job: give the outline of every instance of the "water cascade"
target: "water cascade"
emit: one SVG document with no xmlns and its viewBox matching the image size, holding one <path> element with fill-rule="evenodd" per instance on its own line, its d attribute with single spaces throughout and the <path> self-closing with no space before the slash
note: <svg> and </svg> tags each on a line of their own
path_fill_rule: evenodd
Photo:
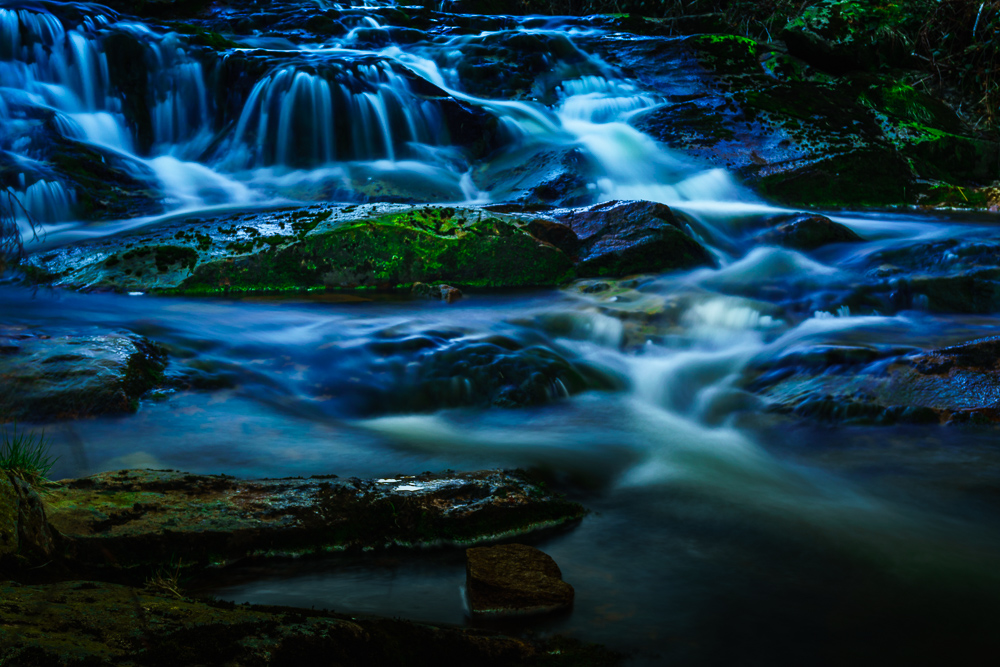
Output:
<svg viewBox="0 0 1000 667">
<path fill-rule="evenodd" d="M 729 171 L 671 148 L 639 121 L 665 109 L 701 113 L 704 74 L 684 56 L 636 75 L 634 62 L 683 51 L 671 36 L 650 51 L 647 37 L 621 34 L 618 18 L 458 16 L 447 12 L 463 3 L 437 2 L 438 11 L 390 2 L 213 3 L 188 24 L 168 18 L 141 19 L 88 3 L 4 2 L 0 10 L 0 195 L 8 187 L 43 233 L 26 243 L 41 258 L 80 238 L 102 243 L 87 294 L 58 289 L 44 299 L 15 284 L 0 281 L 0 326 L 44 330 L 45 335 L 127 329 L 161 344 L 170 358 L 163 382 L 133 416 L 68 420 L 46 430 L 59 461 L 54 476 L 76 476 L 136 465 L 251 477 L 328 474 L 375 476 L 446 468 L 528 467 L 597 511 L 573 529 L 532 537 L 553 553 L 578 591 L 576 609 L 550 626 L 638 654 L 637 664 L 807 664 L 823 648 L 877 634 L 885 617 L 903 618 L 886 644 L 901 645 L 933 621 L 956 647 L 975 630 L 982 599 L 996 600 L 998 458 L 994 432 L 971 425 L 997 406 L 949 432 L 906 402 L 919 392 L 893 384 L 899 373 L 941 404 L 953 366 L 917 355 L 996 334 L 998 247 L 993 219 L 933 217 L 917 211 L 830 214 L 824 229 L 843 227 L 837 241 L 810 247 L 774 240 L 789 211 L 754 195 Z M 293 257 L 293 270 L 325 272 L 321 250 L 287 251 L 295 234 L 377 202 L 379 211 L 443 205 L 420 220 L 436 244 L 473 237 L 443 212 L 463 207 L 545 226 L 614 199 L 668 204 L 677 227 L 642 213 L 657 231 L 688 234 L 708 258 L 696 267 L 620 277 L 596 270 L 553 290 L 494 292 L 470 288 L 463 300 L 450 304 L 370 289 L 217 298 L 153 297 L 154 283 L 110 294 L 104 274 L 129 261 L 129 281 L 194 271 L 195 248 L 217 262 L 203 285 L 228 289 L 236 270 L 256 271 L 255 257 Z M 343 569 L 295 562 L 269 583 L 260 570 L 207 583 L 206 591 L 226 598 L 405 616 L 382 565 L 364 565 L 367 580 L 347 586 Z M 429 606 L 424 621 L 465 623 L 455 585 Z M 995 374 L 969 383 L 961 399 L 997 392 Z M 508 367 L 524 375 L 535 400 L 515 401 L 524 388 L 505 377 Z M 133 232 L 161 235 L 147 248 L 132 248 Z M 355 586 L 384 602 L 349 604 Z M 860 617 L 869 634 L 842 630 Z M 531 246 L 556 253 L 556 237 Z M 413 283 L 379 278 L 378 289 Z"/>
</svg>

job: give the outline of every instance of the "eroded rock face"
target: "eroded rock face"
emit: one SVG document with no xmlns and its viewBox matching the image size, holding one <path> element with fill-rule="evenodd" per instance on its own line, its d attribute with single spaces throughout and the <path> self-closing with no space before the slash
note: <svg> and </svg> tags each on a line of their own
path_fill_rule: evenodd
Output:
<svg viewBox="0 0 1000 667">
<path fill-rule="evenodd" d="M 123 470 L 62 482 L 46 496 L 47 513 L 54 528 L 71 540 L 67 555 L 83 568 L 144 568 L 162 562 L 165 554 L 172 554 L 190 564 L 223 563 L 250 556 L 289 555 L 392 545 L 468 544 L 506 534 L 519 534 L 581 518 L 584 508 L 543 491 L 517 472 L 496 471 L 432 474 L 371 480 L 322 478 L 243 481 L 224 476 L 200 476 L 171 471 Z"/>
<path fill-rule="evenodd" d="M 139 397 L 159 381 L 165 367 L 165 353 L 146 339 L 129 333 L 111 333 L 47 335 L 20 329 L 0 328 L 0 420 L 46 421 L 134 411 Z"/>
<path fill-rule="evenodd" d="M 254 606 L 176 598 L 115 584 L 81 581 L 31 586 L 7 582 L 0 585 L 0 663 L 14 665 L 56 664 L 131 665 L 230 664 L 290 667 L 308 664 L 376 665 L 482 665 L 486 667 L 533 665 L 615 665 L 620 657 L 605 649 L 569 640 L 524 640 L 476 629 L 437 628 L 399 620 L 360 618 L 314 610 Z"/>
<path fill-rule="evenodd" d="M 642 201 L 611 201 L 559 216 L 558 221 L 572 230 L 578 240 L 564 249 L 579 255 L 577 271 L 580 276 L 616 276 L 714 265 L 714 261 L 708 251 L 684 231 L 684 225 L 665 204 Z"/>
<path fill-rule="evenodd" d="M 575 593 L 572 586 L 563 581 L 560 569 L 552 558 L 536 548 L 520 544 L 507 544 L 497 546 L 471 548 L 467 550 L 467 591 L 470 608 L 473 615 L 494 617 L 531 615 L 556 611 L 572 607 Z"/>
<path fill-rule="evenodd" d="M 15 570 L 42 564 L 52 556 L 55 550 L 55 537 L 47 521 L 41 497 L 29 484 L 16 476 L 0 470 L 0 571 L 10 569 Z"/>
</svg>

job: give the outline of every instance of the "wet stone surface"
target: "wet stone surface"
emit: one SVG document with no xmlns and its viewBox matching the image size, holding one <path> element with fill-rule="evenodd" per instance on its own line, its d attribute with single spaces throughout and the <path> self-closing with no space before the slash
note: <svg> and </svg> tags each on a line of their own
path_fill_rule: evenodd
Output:
<svg viewBox="0 0 1000 667">
<path fill-rule="evenodd" d="M 50 335 L 30 330 L 0 326 L 0 420 L 46 421 L 131 412 L 136 409 L 139 397 L 160 382 L 166 363 L 165 352 L 146 339 L 129 333 L 56 333 Z"/>
<path fill-rule="evenodd" d="M 770 401 L 772 409 L 811 419 L 858 423 L 1000 423 L 1000 342 L 994 337 L 931 351 L 902 353 L 897 349 L 830 347 L 824 350 L 812 350 L 808 357 L 800 356 L 769 363 L 764 367 L 751 368 L 748 387 Z"/>
</svg>

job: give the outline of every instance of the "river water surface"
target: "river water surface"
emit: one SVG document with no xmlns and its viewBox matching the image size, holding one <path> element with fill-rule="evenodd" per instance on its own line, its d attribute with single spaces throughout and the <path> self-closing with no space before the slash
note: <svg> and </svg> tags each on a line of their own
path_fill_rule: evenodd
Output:
<svg viewBox="0 0 1000 667">
<path fill-rule="evenodd" d="M 253 477 L 332 473 L 362 477 L 499 466 L 529 468 L 593 511 L 577 526 L 531 539 L 557 561 L 578 595 L 572 613 L 507 630 L 563 633 L 628 651 L 637 664 L 838 664 L 879 659 L 889 664 L 983 664 L 996 654 L 1000 608 L 1000 454 L 994 427 L 829 425 L 780 417 L 738 382 L 747 365 L 802 350 L 842 345 L 926 350 L 994 334 L 998 317 L 928 313 L 918 301 L 889 314 L 852 312 L 835 297 L 863 276 L 866 258 L 878 251 L 945 239 L 1000 243 L 992 218 L 912 213 L 830 213 L 867 240 L 810 253 L 745 244 L 745 231 L 782 210 L 759 200 L 723 171 L 696 165 L 629 126 L 630 115 L 666 102 L 577 45 L 595 38 L 623 39 L 584 19 L 520 18 L 464 31 L 442 22 L 417 38 L 353 9 L 342 35 L 284 37 L 260 31 L 233 46 L 267 61 L 239 111 L 220 129 L 205 67 L 177 34 L 89 5 L 0 3 L 0 33 L 20 36 L 0 47 L 0 117 L 8 134 L 45 111 L 66 136 L 126 159 L 163 191 L 170 215 L 329 200 L 357 201 L 359 181 L 375 178 L 412 190 L 427 187 L 456 203 L 502 202 L 506 192 L 480 189 L 467 154 L 447 143 L 442 110 L 414 92 L 422 81 L 499 120 L 506 134 L 493 162 L 517 161 L 546 148 L 571 147 L 587 157 L 594 200 L 641 199 L 663 202 L 682 212 L 719 261 L 719 268 L 649 277 L 638 284 L 637 295 L 686 297 L 676 326 L 639 344 L 627 339 L 624 325 L 575 291 L 475 292 L 453 305 L 381 295 L 190 299 L 114 294 L 77 294 L 0 283 L 2 322 L 51 332 L 125 328 L 163 344 L 173 362 L 216 379 L 211 389 L 154 393 L 134 415 L 62 423 L 45 427 L 62 478 L 137 465 Z M 228 599 L 465 624 L 462 553 L 428 550 L 246 568 L 197 583 L 201 592 Z M 547 349 L 605 379 L 605 387 L 522 409 L 460 407 L 427 412 L 401 410 L 413 388 L 406 345 L 384 346 L 422 336 L 441 344 L 502 339 Z M 537 101 L 486 98 L 465 90 L 460 66 L 468 50 L 514 34 L 537 35 L 567 43 Z M 160 223 L 156 215 L 83 224 L 72 185 L 45 176 L 26 145 L 10 139 L 3 148 L 24 166 L 20 194 L 46 233 L 32 250 Z M 117 32 L 142 40 L 157 77 L 151 144 L 141 148 L 108 81 L 103 41 Z M 741 297 L 773 283 L 794 294 L 794 316 L 782 315 Z M 334 129 L 353 122 L 350 137 Z M 679 70 L 677 87 L 691 85 Z"/>
</svg>

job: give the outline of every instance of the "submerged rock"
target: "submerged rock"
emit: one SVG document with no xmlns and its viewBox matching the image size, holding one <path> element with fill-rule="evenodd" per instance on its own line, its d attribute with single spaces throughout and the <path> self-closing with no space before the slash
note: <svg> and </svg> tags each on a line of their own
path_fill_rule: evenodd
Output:
<svg viewBox="0 0 1000 667">
<path fill-rule="evenodd" d="M 124 470 L 59 482 L 45 497 L 50 524 L 67 539 L 67 560 L 82 571 L 129 570 L 147 571 L 170 554 L 191 566 L 228 563 L 245 557 L 292 555 L 403 545 L 468 544 L 510 535 L 518 535 L 577 520 L 585 513 L 581 506 L 541 490 L 520 472 L 504 471 L 407 475 L 375 480 L 337 480 L 336 476 L 247 481 L 221 476 L 192 475 L 174 471 Z"/>
<path fill-rule="evenodd" d="M 383 414 L 387 412 L 420 412 L 459 407 L 491 407 L 514 408 L 543 405 L 591 389 L 606 389 L 610 387 L 608 379 L 585 364 L 580 364 L 545 345 L 498 335 L 482 337 L 465 336 L 458 332 L 440 331 L 384 338 L 369 343 L 363 348 L 371 354 L 372 362 L 360 372 L 352 372 L 360 380 L 348 389 L 353 395 L 369 394 L 359 409 L 368 414 Z M 318 394 L 335 396 L 344 392 L 343 382 L 337 377 L 331 383 L 327 369 L 316 369 L 319 377 L 314 389 Z"/>
<path fill-rule="evenodd" d="M 572 606 L 575 592 L 572 586 L 563 581 L 560 569 L 552 558 L 538 549 L 520 544 L 509 544 L 500 546 L 471 548 L 466 551 L 467 561 L 467 592 L 470 610 L 474 616 L 498 617 L 531 615 L 568 609 Z"/>
<path fill-rule="evenodd" d="M 756 236 L 755 240 L 762 244 L 777 245 L 803 251 L 811 251 L 828 244 L 839 243 L 855 243 L 864 241 L 861 237 L 844 225 L 832 221 L 825 216 L 805 213 L 775 217 L 769 221 L 772 228 Z"/>
<path fill-rule="evenodd" d="M 228 664 L 288 667 L 310 664 L 437 666 L 443 664 L 498 666 L 618 665 L 621 657 L 606 649 L 566 639 L 519 639 L 480 629 L 440 628 L 399 620 L 349 616 L 325 611 L 185 599 L 109 583 L 79 581 L 30 586 L 7 582 L 0 584 L 0 663 L 15 665 L 96 664 L 137 665 L 215 665 Z"/>
<path fill-rule="evenodd" d="M 772 402 L 772 409 L 814 419 L 871 423 L 922 422 L 1000 422 L 1000 338 L 987 338 L 927 352 L 902 353 L 898 350 L 879 350 L 872 348 L 824 348 L 807 357 L 801 354 L 754 367 L 748 386 Z"/>
<path fill-rule="evenodd" d="M 128 333 L 109 333 L 48 335 L 17 329 L 0 327 L 0 420 L 45 421 L 130 412 L 136 409 L 139 397 L 158 383 L 166 366 L 165 353 L 147 339 Z"/>
</svg>

